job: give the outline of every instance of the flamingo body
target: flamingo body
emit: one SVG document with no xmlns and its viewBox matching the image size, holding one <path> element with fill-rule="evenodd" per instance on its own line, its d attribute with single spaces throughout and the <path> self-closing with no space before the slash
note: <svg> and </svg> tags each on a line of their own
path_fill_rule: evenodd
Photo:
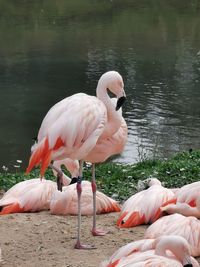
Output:
<svg viewBox="0 0 200 267">
<path fill-rule="evenodd" d="M 76 187 L 76 186 L 77 185 L 73 184 L 63 188 L 63 192 L 57 191 L 55 191 L 52 197 L 50 204 L 50 210 L 52 214 L 60 214 L 64 215 L 68 214 L 75 215 L 77 214 L 78 206 Z M 114 200 L 101 192 L 97 191 L 96 197 L 97 213 L 97 214 L 113 212 L 117 212 L 120 211 L 120 207 L 118 203 Z M 81 211 L 82 215 L 92 215 L 93 213 L 93 197 L 92 192 L 91 183 L 87 181 L 83 181 L 82 184 L 83 191 L 82 194 Z"/>
<path fill-rule="evenodd" d="M 55 182 L 43 179 L 42 181 L 39 177 L 21 182 L 17 184 L 7 191 L 3 197 L 0 201 L 0 205 L 1 209 L 0 214 L 1 215 L 12 213 L 27 212 L 34 212 L 44 210 L 48 210 L 51 197 L 54 191 L 56 190 L 57 186 Z"/>
<path fill-rule="evenodd" d="M 77 159 L 83 159 L 95 145 L 99 137 L 104 130 L 107 119 L 107 113 L 105 105 L 98 98 L 81 93 L 78 93 L 59 102 L 49 110 L 43 121 L 38 134 L 38 143 L 34 145 L 27 172 L 30 172 L 33 167 L 41 163 L 41 175 L 43 176 L 45 171 L 51 160 L 57 160 L 66 158 Z"/>
<path fill-rule="evenodd" d="M 200 197 L 199 197 L 195 199 L 196 206 L 193 207 L 186 203 L 182 203 L 178 202 L 174 204 L 173 203 L 166 205 L 165 206 L 160 208 L 162 212 L 166 212 L 168 214 L 172 214 L 177 213 L 181 214 L 185 216 L 193 216 L 199 219 L 200 217 Z"/>
<path fill-rule="evenodd" d="M 128 267 L 137 266 L 144 267 L 142 266 L 155 267 L 161 266 L 164 267 L 168 267 L 172 266 L 176 267 L 187 266 L 199 266 L 196 260 L 190 256 L 190 250 L 188 242 L 182 237 L 173 235 L 163 236 L 155 239 L 150 239 L 149 241 L 145 239 L 133 242 L 126 245 L 122 247 L 115 252 L 107 262 L 102 263 L 102 267 Z"/>
<path fill-rule="evenodd" d="M 186 203 L 193 207 L 196 206 L 196 201 L 199 196 L 200 186 L 200 181 L 192 183 L 186 185 L 182 187 L 175 193 L 175 197 L 177 201 L 178 202 L 182 203 Z"/>
<path fill-rule="evenodd" d="M 151 181 L 151 186 L 146 190 L 141 191 L 137 193 L 132 196 L 123 204 L 121 213 L 120 217 L 117 222 L 118 227 L 133 227 L 138 225 L 143 224 L 151 223 L 158 219 L 162 214 L 160 211 L 160 207 L 165 203 L 170 201 L 174 197 L 174 193 L 170 189 L 164 188 L 161 184 L 159 180 L 155 179 Z"/>
<path fill-rule="evenodd" d="M 163 235 L 178 235 L 183 237 L 187 240 L 190 245 L 191 253 L 191 255 L 196 256 L 200 256 L 200 222 L 197 218 L 190 216 L 192 217 L 186 217 L 182 215 L 178 214 L 174 214 L 172 215 L 164 216 L 155 222 L 150 226 L 147 229 L 145 233 L 145 238 L 150 238 L 150 239 L 159 237 Z"/>
</svg>

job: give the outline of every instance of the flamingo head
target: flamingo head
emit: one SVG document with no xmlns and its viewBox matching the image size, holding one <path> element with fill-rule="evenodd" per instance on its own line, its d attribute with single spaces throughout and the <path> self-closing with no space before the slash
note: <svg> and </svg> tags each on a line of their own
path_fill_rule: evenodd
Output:
<svg viewBox="0 0 200 267">
<path fill-rule="evenodd" d="M 108 71 L 102 75 L 99 81 L 100 82 L 112 93 L 117 97 L 116 111 L 117 109 L 118 111 L 123 104 L 125 102 L 126 96 L 124 89 L 124 85 L 122 77 L 117 71 Z"/>
</svg>

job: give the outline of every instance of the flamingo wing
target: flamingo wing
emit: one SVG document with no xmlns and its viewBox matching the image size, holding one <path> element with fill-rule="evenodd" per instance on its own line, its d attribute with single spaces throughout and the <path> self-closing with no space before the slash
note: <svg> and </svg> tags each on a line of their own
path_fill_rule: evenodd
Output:
<svg viewBox="0 0 200 267">
<path fill-rule="evenodd" d="M 143 224 L 151 223 L 158 219 L 161 215 L 160 207 L 167 201 L 168 201 L 174 197 L 174 193 L 170 190 L 161 186 L 162 185 L 154 185 L 152 186 L 146 190 L 141 191 L 132 196 L 126 201 L 122 207 L 122 210 L 120 218 L 118 220 L 117 225 L 120 227 L 133 227 L 138 225 Z"/>
<path fill-rule="evenodd" d="M 51 160 L 67 158 L 78 159 L 83 159 L 95 145 L 99 137 L 103 132 L 107 118 L 107 111 L 105 105 L 100 100 L 95 97 L 80 93 L 67 98 L 59 102 L 51 108 L 43 120 L 38 136 L 38 143 L 33 146 L 32 153 L 27 170 L 29 173 L 33 167 L 41 163 L 41 175 L 43 176 L 45 171 Z"/>
<path fill-rule="evenodd" d="M 8 191 L 5 195 L 0 201 L 0 205 L 1 209 L 0 215 L 3 215 L 11 213 L 26 212 L 32 212 L 49 209 L 49 203 L 51 196 L 56 189 L 56 183 L 54 182 L 43 179 L 42 182 L 39 178 L 37 179 L 33 179 L 29 180 L 19 183 Z"/>
<path fill-rule="evenodd" d="M 178 202 L 175 204 L 169 204 L 161 208 L 162 211 L 167 213 L 168 214 L 172 214 L 177 213 L 181 214 L 185 216 L 193 216 L 197 218 L 200 218 L 200 209 L 199 211 L 200 203 L 200 198 L 196 199 L 197 207 L 193 207 L 186 203 L 182 203 Z"/>
<path fill-rule="evenodd" d="M 140 240 L 134 241 L 125 245 L 120 248 L 111 256 L 109 260 L 101 264 L 104 266 L 110 267 L 113 266 L 119 262 L 121 258 L 128 257 L 126 256 L 132 255 L 138 252 L 145 251 L 153 249 L 154 245 L 154 239 L 144 239 Z"/>
<path fill-rule="evenodd" d="M 63 188 L 63 192 L 60 192 L 56 191 L 52 196 L 52 198 L 50 204 L 50 210 L 52 214 L 60 214 L 65 215 L 67 214 L 76 215 L 78 210 L 77 197 L 76 184 L 73 184 Z M 114 200 L 102 193 L 97 191 L 97 198 L 96 202 L 97 208 L 97 214 L 104 213 L 112 212 L 116 211 L 120 211 L 120 207 L 118 203 Z M 91 215 L 93 212 L 93 199 L 92 192 L 91 183 L 87 181 L 83 181 L 82 184 L 83 188 L 82 195 L 81 206 L 82 214 L 85 215 Z"/>
<path fill-rule="evenodd" d="M 177 260 L 168 258 L 161 256 L 155 255 L 153 250 L 152 250 L 141 253 L 138 253 L 131 255 L 127 257 L 121 258 L 117 264 L 108 266 L 109 267 L 182 267 L 183 265 L 179 262 Z"/>
<path fill-rule="evenodd" d="M 196 201 L 199 196 L 200 186 L 200 181 L 192 183 L 186 185 L 179 189 L 175 195 L 177 202 L 186 203 L 193 207 L 196 206 Z"/>
<path fill-rule="evenodd" d="M 190 245 L 191 251 L 191 255 L 194 256 L 199 256 L 200 254 L 200 222 L 197 218 L 193 217 L 186 217 L 182 215 L 178 214 L 174 214 L 172 215 L 164 216 L 155 222 L 150 226 L 147 229 L 145 233 L 145 238 L 156 238 L 163 235 L 179 235 L 183 237 L 187 240 Z"/>
</svg>

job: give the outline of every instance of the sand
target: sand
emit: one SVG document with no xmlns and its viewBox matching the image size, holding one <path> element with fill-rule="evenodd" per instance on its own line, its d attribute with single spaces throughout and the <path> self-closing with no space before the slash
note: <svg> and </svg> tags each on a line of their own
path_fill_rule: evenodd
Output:
<svg viewBox="0 0 200 267">
<path fill-rule="evenodd" d="M 34 213 L 26 213 L 5 215 L 0 217 L 0 246 L 2 250 L 2 257 L 3 261 L 0 266 L 13 267 L 45 267 L 49 266 L 70 267 L 94 267 L 99 266 L 102 261 L 106 259 L 121 246 L 129 242 L 143 238 L 146 226 L 140 226 L 129 229 L 119 229 L 115 226 L 119 213 L 114 213 L 98 215 L 97 218 L 98 227 L 104 230 L 108 230 L 110 232 L 102 237 L 93 237 L 91 234 L 92 216 L 86 216 L 82 217 L 82 243 L 91 244 L 95 245 L 96 249 L 90 250 L 78 250 L 73 248 L 76 240 L 77 220 L 77 216 L 60 216 L 52 215 L 47 211 L 42 212 Z"/>
</svg>

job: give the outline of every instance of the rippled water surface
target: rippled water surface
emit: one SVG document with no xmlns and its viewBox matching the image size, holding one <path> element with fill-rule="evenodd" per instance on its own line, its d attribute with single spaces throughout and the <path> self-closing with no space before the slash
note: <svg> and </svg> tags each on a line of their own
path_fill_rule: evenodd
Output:
<svg viewBox="0 0 200 267">
<path fill-rule="evenodd" d="M 16 164 L 17 159 L 23 160 L 23 169 L 27 164 L 32 143 L 32 138 L 36 136 L 43 117 L 52 105 L 63 98 L 80 91 L 95 95 L 95 90 L 98 79 L 103 72 L 114 69 L 120 72 L 124 78 L 125 88 L 128 97 L 123 109 L 123 113 L 128 125 L 129 132 L 127 145 L 123 154 L 115 159 L 121 162 L 130 163 L 149 156 L 169 157 L 175 152 L 200 148 L 199 134 L 200 130 L 200 2 L 183 0 L 165 1 L 150 0 L 146 1 L 125 0 L 101 1 L 90 0 L 24 1 L 0 1 L 0 86 L 1 94 L 0 117 L 1 126 L 0 137 L 1 148 L 0 159 L 0 164 L 10 167 Z"/>
</svg>

